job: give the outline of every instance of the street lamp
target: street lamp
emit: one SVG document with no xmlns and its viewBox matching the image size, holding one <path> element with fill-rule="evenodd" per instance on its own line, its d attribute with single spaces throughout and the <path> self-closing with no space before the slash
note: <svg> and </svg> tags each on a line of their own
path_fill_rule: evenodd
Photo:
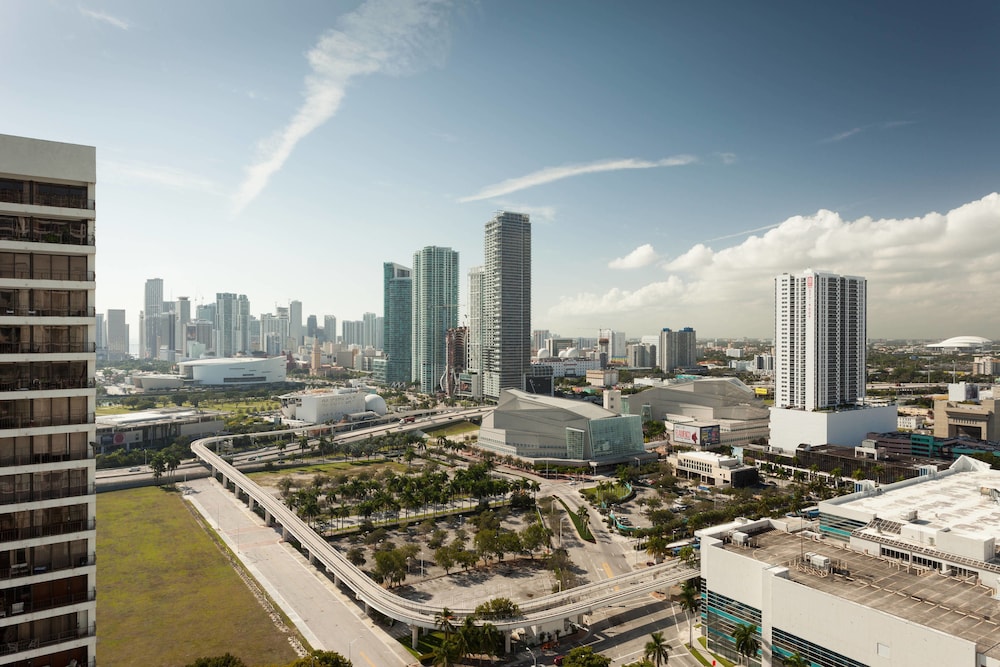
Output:
<svg viewBox="0 0 1000 667">
<path fill-rule="evenodd" d="M 568 517 L 562 516 L 560 520 L 559 529 L 559 540 L 560 548 L 564 547 L 563 546 L 563 534 L 562 529 L 563 523 Z"/>
</svg>

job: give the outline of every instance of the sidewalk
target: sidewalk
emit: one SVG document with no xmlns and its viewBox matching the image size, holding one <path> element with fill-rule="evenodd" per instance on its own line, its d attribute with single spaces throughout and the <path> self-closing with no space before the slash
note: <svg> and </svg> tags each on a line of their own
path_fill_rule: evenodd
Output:
<svg viewBox="0 0 1000 667">
<path fill-rule="evenodd" d="M 178 485 L 187 500 L 216 531 L 260 586 L 289 619 L 313 649 L 335 651 L 352 660 L 356 667 L 401 667 L 412 664 L 416 659 L 365 615 L 362 606 L 334 586 L 332 580 L 320 573 L 295 549 L 283 542 L 279 533 L 263 524 L 263 520 L 213 479 L 188 480 L 185 485 Z"/>
</svg>

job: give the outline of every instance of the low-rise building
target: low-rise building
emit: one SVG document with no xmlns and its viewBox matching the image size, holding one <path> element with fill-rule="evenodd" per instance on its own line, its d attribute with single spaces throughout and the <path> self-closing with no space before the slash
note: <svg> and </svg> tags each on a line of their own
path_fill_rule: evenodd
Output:
<svg viewBox="0 0 1000 667">
<path fill-rule="evenodd" d="M 181 362 L 178 365 L 181 377 L 191 384 L 217 386 L 238 386 L 257 385 L 286 382 L 287 358 L 282 356 L 268 358 L 246 357 L 200 359 Z"/>
<path fill-rule="evenodd" d="M 178 407 L 157 409 L 113 415 L 96 416 L 98 453 L 105 453 L 122 448 L 127 450 L 165 447 L 184 437 L 193 439 L 216 434 L 225 428 L 224 413 L 193 408 Z"/>
<path fill-rule="evenodd" d="M 797 653 L 812 664 L 857 667 L 868 665 L 946 665 L 960 667 L 995 667 L 1000 664 L 1000 643 L 995 619 L 1000 618 L 1000 567 L 996 547 L 1000 534 L 1000 472 L 964 457 L 946 471 L 885 486 L 867 485 L 861 492 L 819 503 L 819 528 L 792 533 L 793 523 L 773 519 L 743 520 L 698 531 L 702 582 L 702 627 L 709 649 L 735 661 L 741 657 L 733 637 L 740 625 L 750 626 L 760 647 L 748 664 L 779 667 L 785 658 Z"/>
<path fill-rule="evenodd" d="M 676 471 L 679 476 L 696 479 L 702 484 L 717 486 L 730 486 L 738 488 L 756 484 L 759 478 L 756 466 L 742 464 L 735 456 L 721 454 L 710 452 L 692 451 L 678 453 Z"/>
<path fill-rule="evenodd" d="M 370 412 L 374 416 L 384 416 L 388 412 L 385 400 L 372 389 L 365 387 L 351 387 L 351 388 L 311 390 L 287 394 L 280 396 L 282 415 L 289 419 L 315 424 L 340 421 L 351 416 Z"/>
</svg>

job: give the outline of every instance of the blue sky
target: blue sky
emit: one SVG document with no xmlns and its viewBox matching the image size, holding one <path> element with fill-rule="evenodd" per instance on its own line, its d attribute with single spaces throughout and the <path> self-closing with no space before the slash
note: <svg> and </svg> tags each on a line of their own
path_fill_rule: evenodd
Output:
<svg viewBox="0 0 1000 667">
<path fill-rule="evenodd" d="M 700 336 L 771 336 L 774 274 L 815 267 L 869 278 L 869 334 L 874 337 L 942 337 L 968 333 L 999 339 L 994 287 L 1000 278 L 1000 123 L 999 5 L 992 2 L 908 3 L 483 1 L 474 3 L 402 1 L 280 3 L 260 0 L 146 2 L 5 0 L 0 34 L 3 133 L 94 145 L 98 148 L 98 310 L 126 307 L 135 337 L 145 278 L 163 277 L 166 296 L 212 301 L 216 292 L 246 292 L 257 315 L 299 298 L 305 313 L 351 319 L 382 310 L 381 263 L 411 264 L 413 251 L 430 244 L 458 249 L 463 270 L 482 262 L 483 224 L 500 207 L 529 212 L 533 221 L 533 326 L 568 335 L 590 335 L 607 326 L 637 337 L 665 327 L 695 326 Z"/>
</svg>

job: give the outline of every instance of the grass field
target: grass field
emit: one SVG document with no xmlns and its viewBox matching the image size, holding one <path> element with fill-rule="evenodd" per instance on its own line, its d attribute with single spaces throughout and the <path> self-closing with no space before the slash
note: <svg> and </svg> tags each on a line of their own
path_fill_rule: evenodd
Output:
<svg viewBox="0 0 1000 667">
<path fill-rule="evenodd" d="M 438 428 L 428 429 L 424 432 L 433 437 L 458 435 L 478 431 L 480 427 L 477 425 L 467 421 L 463 421 L 458 423 L 452 424 Z"/>
<path fill-rule="evenodd" d="M 97 494 L 98 532 L 98 651 L 101 667 L 140 665 L 174 667 L 191 663 L 199 657 L 219 655 L 230 652 L 254 667 L 290 664 L 296 657 L 285 634 L 281 633 L 178 494 L 153 487 Z"/>
</svg>

